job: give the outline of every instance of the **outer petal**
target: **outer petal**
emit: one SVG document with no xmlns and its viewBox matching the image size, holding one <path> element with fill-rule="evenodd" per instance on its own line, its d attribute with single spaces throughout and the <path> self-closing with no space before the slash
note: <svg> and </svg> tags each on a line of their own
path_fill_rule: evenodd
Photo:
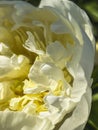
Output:
<svg viewBox="0 0 98 130">
<path fill-rule="evenodd" d="M 71 28 L 71 30 L 77 39 L 78 39 L 79 43 L 80 44 L 84 46 L 82 47 L 81 45 L 81 49 L 78 51 L 77 49 L 77 52 L 74 52 L 73 63 L 71 61 L 71 66 L 67 67 L 69 68 L 73 68 L 73 71 L 76 67 L 76 63 L 74 67 L 73 65 L 74 61 L 75 58 L 76 60 L 77 55 L 81 55 L 79 56 L 82 58 L 78 59 L 78 64 L 79 62 L 85 71 L 86 73 L 86 78 L 91 76 L 91 74 L 93 67 L 94 58 L 95 44 L 94 37 L 93 37 L 91 24 L 88 17 L 85 12 L 72 2 L 67 0 L 52 0 L 48 1 L 46 0 L 42 0 L 39 6 L 41 8 L 47 6 L 54 7 L 52 8 L 54 12 L 58 14 L 59 17 L 62 16 L 62 20 L 67 19 L 70 24 Z M 89 53 L 89 54 L 86 53 L 90 52 Z"/>
<path fill-rule="evenodd" d="M 83 129 L 88 117 L 90 109 L 91 99 L 91 94 L 90 90 L 88 93 L 87 89 L 88 91 L 92 81 L 90 79 L 93 67 L 94 60 L 95 44 L 94 37 L 93 37 L 91 25 L 86 13 L 73 3 L 71 1 L 65 0 L 52 0 L 48 1 L 46 0 L 42 0 L 39 7 L 50 6 L 54 8 L 52 8 L 58 15 L 62 16 L 63 21 L 65 18 L 68 19 L 69 22 L 71 27 L 71 31 L 78 41 L 76 45 L 77 50 L 74 49 L 72 60 L 67 64 L 67 68 L 73 76 L 75 80 L 74 81 L 73 90 L 72 88 L 72 93 L 73 101 L 75 97 L 80 99 L 79 103 L 76 108 L 73 112 L 71 116 L 69 115 L 67 116 L 69 116 L 61 127 L 60 130 L 66 130 L 64 129 L 71 130 L 81 130 Z M 86 94 L 83 96 L 84 92 Z M 85 106 L 85 108 L 82 107 Z M 81 115 L 79 114 L 82 113 Z M 81 98 L 82 96 L 82 100 Z M 82 114 L 82 118 L 81 116 Z M 83 116 L 84 114 L 84 118 Z"/>
<path fill-rule="evenodd" d="M 84 96 L 83 96 L 81 100 L 71 115 L 71 116 L 68 117 L 65 122 L 63 122 L 62 126 L 58 129 L 60 130 L 66 130 L 64 129 L 71 130 L 83 130 L 85 125 L 87 121 L 91 106 L 90 103 L 91 105 L 91 88 L 88 87 L 87 91 Z"/>
<path fill-rule="evenodd" d="M 67 64 L 67 68 L 70 72 L 71 73 L 76 74 L 78 70 L 78 67 L 81 66 L 83 68 L 85 75 L 86 78 L 88 82 L 89 82 L 92 72 L 94 64 L 95 49 L 93 48 L 92 43 L 88 37 L 87 36 L 85 32 L 83 32 L 85 31 L 81 29 L 83 40 L 84 42 L 82 46 L 77 44 L 77 48 L 80 50 L 76 50 L 76 52 L 74 51 L 73 57 L 70 63 Z"/>
<path fill-rule="evenodd" d="M 41 0 L 41 2 L 39 6 L 40 8 L 41 6 L 41 8 L 45 6 L 49 6 L 54 8 L 65 17 L 68 19 L 70 20 L 68 21 L 72 20 L 73 17 L 75 21 L 76 20 L 79 26 L 83 28 L 92 42 L 93 44 L 93 46 L 95 46 L 94 43 L 94 38 L 92 34 L 92 29 L 91 24 L 88 17 L 85 12 L 81 9 L 75 4 L 72 2 L 68 0 L 58 0 L 60 1 L 56 0 L 48 0 L 50 1 L 45 0 Z"/>
<path fill-rule="evenodd" d="M 28 115 L 22 112 L 13 112 L 6 110 L 7 111 L 0 112 L 0 117 L 4 117 L 0 119 L 0 130 L 42 130 L 40 129 L 46 130 L 51 129 L 49 130 L 53 129 L 54 126 L 53 126 L 49 120 L 45 119 L 45 120 L 38 117 Z"/>
</svg>

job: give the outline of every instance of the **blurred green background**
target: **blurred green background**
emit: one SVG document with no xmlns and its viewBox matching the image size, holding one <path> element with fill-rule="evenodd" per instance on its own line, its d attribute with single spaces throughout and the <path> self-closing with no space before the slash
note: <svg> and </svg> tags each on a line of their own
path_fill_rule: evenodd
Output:
<svg viewBox="0 0 98 130">
<path fill-rule="evenodd" d="M 98 130 L 98 65 L 96 65 L 95 64 L 94 69 L 92 76 L 94 80 L 92 87 L 92 91 L 93 97 L 92 104 L 91 113 L 89 117 L 88 122 L 85 128 L 85 130 Z M 98 0 L 87 0 L 89 1 L 85 0 L 70 0 L 73 1 L 75 3 L 83 9 L 85 10 L 89 17 L 93 26 L 94 34 L 96 42 L 97 44 L 98 42 Z M 40 0 L 24 0 L 26 1 L 34 5 L 34 6 L 38 6 L 40 2 Z"/>
</svg>

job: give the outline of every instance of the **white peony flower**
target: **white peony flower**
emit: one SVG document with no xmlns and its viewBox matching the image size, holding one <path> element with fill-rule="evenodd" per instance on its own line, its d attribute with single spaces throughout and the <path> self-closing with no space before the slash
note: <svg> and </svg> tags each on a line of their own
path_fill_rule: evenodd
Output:
<svg viewBox="0 0 98 130">
<path fill-rule="evenodd" d="M 29 4 L 25 2 L 19 1 L 4 1 L 0 2 L 0 130 L 83 130 L 88 118 L 90 112 L 91 104 L 91 86 L 92 82 L 91 75 L 94 63 L 95 45 L 91 24 L 88 17 L 85 12 L 76 5 L 70 1 L 66 0 L 42 0 L 38 8 L 36 8 Z"/>
</svg>

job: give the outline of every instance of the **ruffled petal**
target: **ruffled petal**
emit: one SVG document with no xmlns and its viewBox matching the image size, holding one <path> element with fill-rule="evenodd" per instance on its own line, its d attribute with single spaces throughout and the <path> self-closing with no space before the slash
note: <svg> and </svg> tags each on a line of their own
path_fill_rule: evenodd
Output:
<svg viewBox="0 0 98 130">
<path fill-rule="evenodd" d="M 92 32 L 92 27 L 88 17 L 87 14 L 74 3 L 70 1 L 66 0 L 58 0 L 60 1 L 56 0 L 51 0 L 49 1 L 45 0 L 41 0 L 39 7 L 41 8 L 46 6 L 47 7 L 53 7 L 56 11 L 57 9 L 57 13 L 61 13 L 62 15 L 62 16 L 66 17 L 69 21 L 73 23 L 72 20 L 74 19 L 75 22 L 78 23 L 79 26 L 84 30 L 85 30 L 85 31 L 87 35 L 91 41 L 93 45 L 93 47 L 95 46 L 95 42 Z"/>
<path fill-rule="evenodd" d="M 41 84 L 43 86 L 56 86 L 58 81 L 60 80 L 64 80 L 64 76 L 62 70 L 54 64 L 51 60 L 49 62 L 50 57 L 49 59 L 46 55 L 44 58 L 45 59 L 40 59 L 35 61 L 31 68 L 28 76 L 30 79 L 38 84 Z"/>
<path fill-rule="evenodd" d="M 63 122 L 61 126 L 58 126 L 60 130 L 66 130 L 64 129 L 71 130 L 83 130 L 87 121 L 89 113 L 90 113 L 91 105 L 91 88 L 88 87 L 87 91 L 83 96 L 81 100 L 78 104 L 74 111 L 73 111 L 69 117 L 65 119 L 67 120 Z"/>
<path fill-rule="evenodd" d="M 12 112 L 8 110 L 1 112 L 0 110 L 0 117 L 2 117 L 4 118 L 1 118 L 0 123 L 0 129 L 3 130 L 14 130 L 12 129 L 17 130 L 38 130 L 42 129 L 45 130 L 49 129 L 53 129 L 54 126 L 52 125 L 50 121 L 46 119 L 42 119 L 38 117 L 34 116 L 28 115 L 22 112 Z"/>
<path fill-rule="evenodd" d="M 4 111 L 0 111 L 0 117 L 4 117 L 0 121 L 0 129 L 5 130 L 19 130 L 33 130 L 38 129 L 49 130 L 54 129 L 54 125 L 56 125 L 55 129 L 66 130 L 82 130 L 86 122 L 90 111 L 91 101 L 91 92 L 90 87 L 92 83 L 91 75 L 93 67 L 94 59 L 95 47 L 91 24 L 85 12 L 73 3 L 67 0 L 48 0 L 42 0 L 38 8 L 33 7 L 33 6 L 24 2 L 1 2 L 1 6 L 8 4 L 7 11 L 2 10 L 4 16 L 8 14 L 8 20 L 7 25 L 10 21 L 14 21 L 10 25 L 8 31 L 6 24 L 4 23 L 6 27 L 2 28 L 1 30 L 7 37 L 5 38 L 2 34 L 1 37 L 2 41 L 0 45 L 0 81 L 2 81 L 0 84 L 0 94 L 1 99 L 0 101 L 1 108 L 7 100 L 9 107 L 5 107 Z M 5 83 L 10 83 L 18 78 L 23 85 L 18 86 L 16 85 L 19 90 L 21 94 L 14 97 L 16 89 L 12 82 L 12 88 Z M 15 113 L 7 109 L 17 110 Z M 12 43 L 16 43 L 14 48 Z M 15 39 L 11 38 L 14 35 Z M 15 109 L 18 105 L 21 106 Z M 11 13 L 9 18 L 9 14 Z M 11 32 L 9 31 L 11 28 Z M 69 80 L 67 79 L 69 76 Z M 21 112 L 17 111 L 20 110 Z"/>
<path fill-rule="evenodd" d="M 69 52 L 69 49 L 64 47 L 60 42 L 56 41 L 55 42 L 50 44 L 50 45 L 47 46 L 46 50 L 46 54 L 49 55 L 52 60 L 53 58 L 53 60 L 57 66 L 58 65 L 61 69 L 63 69 L 72 56 L 72 53 Z M 70 51 L 71 49 L 71 48 L 74 46 L 70 46 Z"/>
<path fill-rule="evenodd" d="M 11 57 L 4 56 L 0 56 L 0 81 L 3 81 L 4 79 L 4 81 L 18 78 L 22 78 L 26 77 L 26 76 L 28 72 L 30 67 L 30 63 L 29 59 L 24 56 L 21 55 L 19 56 L 13 54 Z M 25 66 L 27 66 L 26 68 L 25 70 Z"/>
</svg>

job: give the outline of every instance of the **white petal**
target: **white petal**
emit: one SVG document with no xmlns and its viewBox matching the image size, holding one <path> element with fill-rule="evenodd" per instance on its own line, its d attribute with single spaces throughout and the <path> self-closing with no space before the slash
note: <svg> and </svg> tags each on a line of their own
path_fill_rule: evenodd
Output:
<svg viewBox="0 0 98 130">
<path fill-rule="evenodd" d="M 38 60 L 36 60 L 34 64 L 32 66 L 29 73 L 29 78 L 35 82 L 39 84 L 41 84 L 45 86 L 57 85 L 58 81 L 60 80 L 64 80 L 63 71 L 62 73 L 61 69 L 58 68 L 55 64 L 50 61 L 49 62 L 47 56 L 46 59 L 41 61 L 41 60 L 36 61 Z"/>
<path fill-rule="evenodd" d="M 10 62 L 10 58 L 9 58 L 5 56 L 0 56 L 0 76 L 1 76 L 9 72 L 9 70 L 10 72 L 12 67 Z"/>
<path fill-rule="evenodd" d="M 49 112 L 45 113 L 47 114 L 43 113 L 41 113 L 39 114 L 43 117 L 49 118 L 47 119 L 51 120 L 52 123 L 55 124 L 59 122 L 63 119 L 65 115 L 71 112 L 74 108 L 76 104 L 75 102 L 71 101 L 71 98 L 61 97 L 63 96 L 57 96 L 50 95 L 46 96 L 44 100 L 45 100 L 46 105 L 48 106 Z"/>
<path fill-rule="evenodd" d="M 37 94 L 42 92 L 48 90 L 48 88 L 40 85 L 41 84 L 35 84 L 35 86 L 31 87 L 32 86 L 25 88 L 24 89 L 23 93 L 26 94 L 36 94 L 37 92 Z"/>
<path fill-rule="evenodd" d="M 92 28 L 88 18 L 85 12 L 83 11 L 77 6 L 70 1 L 66 0 L 42 0 L 40 4 L 39 8 L 36 9 L 32 6 L 28 4 L 20 2 L 4 2 L 6 3 L 1 2 L 1 6 L 9 3 L 11 4 L 11 8 L 14 4 L 15 13 L 11 14 L 12 17 L 15 23 L 18 23 L 19 26 L 24 25 L 23 21 L 28 20 L 24 17 L 30 18 L 33 25 L 33 20 L 42 22 L 36 23 L 37 27 L 38 26 L 44 27 L 44 35 L 46 43 L 44 50 L 40 43 L 35 41 L 35 35 L 33 36 L 31 32 L 27 31 L 28 38 L 24 46 L 27 50 L 35 53 L 38 55 L 42 55 L 42 57 L 40 56 L 36 59 L 30 70 L 28 77 L 38 85 L 34 89 L 28 88 L 24 90 L 25 93 L 38 92 L 42 91 L 49 89 L 54 90 L 60 80 L 63 82 L 65 88 L 71 88 L 70 85 L 65 82 L 63 71 L 61 69 L 65 66 L 73 77 L 72 89 L 70 89 L 69 95 L 65 96 L 61 95 L 62 96 L 47 95 L 44 99 L 45 103 L 48 107 L 49 111 L 40 113 L 39 117 L 35 116 L 31 116 L 27 114 L 20 112 L 0 111 L 0 117 L 2 117 L 0 120 L 0 129 L 5 130 L 35 130 L 35 129 L 40 130 L 40 129 L 45 130 L 50 130 L 54 128 L 53 124 L 57 123 L 62 120 L 65 115 L 64 120 L 60 124 L 60 130 L 82 130 L 88 118 L 89 113 L 91 104 L 91 94 L 90 87 L 93 80 L 90 79 L 93 67 L 94 57 L 94 39 L 92 33 Z M 24 56 L 18 56 L 14 55 L 11 57 L 0 56 L 0 80 L 11 80 L 14 78 L 19 78 L 27 76 L 30 67 L 30 63 L 28 59 Z M 52 41 L 52 33 L 61 34 L 68 32 L 72 35 L 74 42 L 74 46 L 67 43 L 65 48 L 63 47 L 63 43 Z M 2 99 L 8 97 L 3 94 L 4 91 L 7 95 L 7 90 L 11 96 L 11 92 L 9 90 L 2 87 L 2 84 L 0 84 L 1 94 Z M 70 57 L 71 56 L 70 60 L 66 63 L 66 58 Z M 44 6 L 51 6 L 49 7 L 41 8 Z M 30 12 L 30 17 L 27 17 Z M 44 22 L 45 26 L 42 26 Z M 1 50 L 2 53 L 2 47 Z"/>
<path fill-rule="evenodd" d="M 46 50 L 46 54 L 47 54 L 52 58 L 56 65 L 57 65 L 62 68 L 64 68 L 66 63 L 68 59 L 72 56 L 67 49 L 65 49 L 63 45 L 57 41 L 55 41 L 55 42 L 50 44 L 50 45 L 47 46 Z"/>
<path fill-rule="evenodd" d="M 86 32 L 82 32 L 83 36 L 83 40 L 84 42 L 83 46 L 82 50 L 83 48 L 81 57 L 80 62 L 80 63 L 83 68 L 84 69 L 86 78 L 88 78 L 88 80 L 91 76 L 94 64 L 95 49 L 94 47 L 93 49 L 92 43 L 85 33 Z"/>
<path fill-rule="evenodd" d="M 9 99 L 15 96 L 13 92 L 10 88 L 12 84 L 10 83 L 12 82 L 6 82 L 8 81 L 4 82 L 0 82 L 0 103 L 5 102 L 7 103 Z M 1 107 L 1 106 L 0 105 L 0 107 Z"/>
<path fill-rule="evenodd" d="M 42 47 L 41 49 L 39 44 L 41 43 L 36 42 L 32 33 L 28 31 L 27 34 L 28 34 L 28 38 L 25 43 L 24 47 L 28 50 L 37 54 L 44 54 L 44 50 L 43 52 Z M 37 43 L 38 43 L 38 44 L 37 45 Z"/>
<path fill-rule="evenodd" d="M 29 70 L 30 66 L 30 64 L 28 63 L 30 63 L 28 58 L 24 56 L 20 55 L 19 56 L 12 54 L 14 55 L 10 57 L 4 56 L 0 56 L 0 80 L 6 80 L 13 79 L 21 77 L 25 77 L 27 74 Z M 27 66 L 26 68 L 24 67 Z"/>
<path fill-rule="evenodd" d="M 5 45 L 5 44 L 1 42 L 0 45 L 0 54 L 2 55 L 11 56 L 12 54 L 12 52 L 9 47 Z"/>
<path fill-rule="evenodd" d="M 64 21 L 59 20 L 57 21 L 52 24 L 51 25 L 50 27 L 51 31 L 56 33 L 57 34 L 71 33 L 71 32 L 68 27 L 68 25 L 63 22 Z"/>
<path fill-rule="evenodd" d="M 57 12 L 62 14 L 62 16 L 67 17 L 65 18 L 69 19 L 69 21 L 71 20 L 69 16 L 67 15 L 71 14 L 70 15 L 77 23 L 81 28 L 82 26 L 83 31 L 84 29 L 89 38 L 92 42 L 93 46 L 96 46 L 94 45 L 95 41 L 92 33 L 92 29 L 91 24 L 88 17 L 86 13 L 75 4 L 72 2 L 68 0 L 58 0 L 60 1 L 56 0 L 48 0 L 50 1 L 45 0 L 41 0 L 41 2 L 39 6 L 40 8 L 41 6 L 41 8 L 45 6 L 49 6 L 55 8 L 56 11 L 57 9 Z"/>
<path fill-rule="evenodd" d="M 84 31 L 82 32 L 83 36 L 83 41 L 84 41 L 83 45 L 80 46 L 79 44 L 76 44 L 75 48 L 73 48 L 73 56 L 71 61 L 67 64 L 67 68 L 72 75 L 74 76 L 74 74 L 76 74 L 78 70 L 78 66 L 80 68 L 81 66 L 84 71 L 85 75 L 87 81 L 89 81 L 91 76 L 94 64 L 94 57 L 95 53 L 94 53 L 95 51 L 93 47 L 91 42 L 87 36 Z"/>
<path fill-rule="evenodd" d="M 41 129 L 45 130 L 49 129 L 53 129 L 54 126 L 52 125 L 50 121 L 46 119 L 42 119 L 38 117 L 34 116 L 31 116 L 26 114 L 22 112 L 15 112 L 7 111 L 8 110 L 1 112 L 0 110 L 0 117 L 2 117 L 0 121 L 0 130 L 41 130 Z"/>
<path fill-rule="evenodd" d="M 92 89 L 88 88 L 86 94 L 84 95 L 79 103 L 75 109 L 72 113 L 63 123 L 60 128 L 60 130 L 66 130 L 64 129 L 71 130 L 83 130 L 88 118 L 90 110 L 90 105 L 91 107 L 90 103 L 91 105 L 91 90 Z M 89 103 L 88 101 L 89 99 Z"/>
<path fill-rule="evenodd" d="M 80 101 L 82 96 L 83 96 L 84 93 L 86 93 L 86 90 L 88 86 L 88 82 L 85 77 L 85 74 L 83 70 L 79 65 L 77 68 L 77 71 L 76 71 L 73 83 L 73 87 L 71 93 L 71 97 L 72 97 L 74 101 L 78 101 L 79 102 Z"/>
</svg>

